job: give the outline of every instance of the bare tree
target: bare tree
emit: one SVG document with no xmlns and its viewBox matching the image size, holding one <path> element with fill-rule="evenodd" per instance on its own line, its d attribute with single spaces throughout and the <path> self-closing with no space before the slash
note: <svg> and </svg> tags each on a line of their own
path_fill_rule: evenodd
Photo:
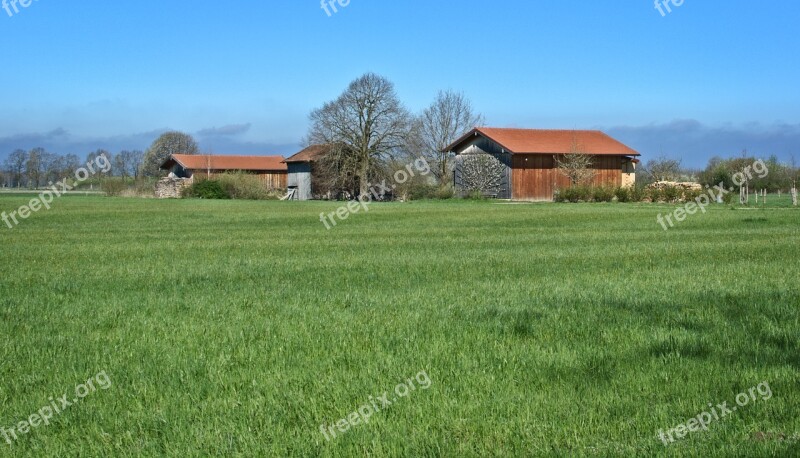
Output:
<svg viewBox="0 0 800 458">
<path fill-rule="evenodd" d="M 648 162 L 645 169 L 652 181 L 675 181 L 679 179 L 681 175 L 681 161 L 670 159 L 662 156 Z"/>
<path fill-rule="evenodd" d="M 77 155 L 73 154 L 68 154 L 64 157 L 63 168 L 61 172 L 61 178 L 74 176 L 76 171 L 82 166 L 79 159 Z"/>
<path fill-rule="evenodd" d="M 94 162 L 99 156 L 104 156 L 108 163 L 112 165 L 112 167 L 106 173 L 102 170 L 97 170 L 96 172 L 99 178 L 104 178 L 108 176 L 112 176 L 114 172 L 113 168 L 113 155 L 108 151 L 103 149 L 99 149 L 95 151 L 88 154 L 86 159 L 86 163 Z"/>
<path fill-rule="evenodd" d="M 132 153 L 131 151 L 123 150 L 114 157 L 114 167 L 115 171 L 124 181 L 130 176 L 129 174 L 131 167 L 131 159 Z"/>
<path fill-rule="evenodd" d="M 505 167 L 498 159 L 491 155 L 483 153 L 463 153 L 462 158 L 461 179 L 463 188 L 469 192 L 479 192 L 484 195 L 492 194 L 496 195 L 500 192 L 504 177 Z"/>
<path fill-rule="evenodd" d="M 17 149 L 8 156 L 5 162 L 6 169 L 11 176 L 10 177 L 14 184 L 11 186 L 21 187 L 25 170 L 25 166 L 27 161 L 27 153 L 21 149 Z"/>
<path fill-rule="evenodd" d="M 331 168 L 337 170 L 345 176 L 353 178 L 359 195 L 367 195 L 371 178 L 380 172 L 384 163 L 405 146 L 410 124 L 410 116 L 397 97 L 392 83 L 386 79 L 373 73 L 368 73 L 350 83 L 349 88 L 335 100 L 312 112 L 310 116 L 311 126 L 307 140 L 309 144 L 323 144 L 332 146 L 332 151 L 319 162 L 320 168 Z"/>
<path fill-rule="evenodd" d="M 483 116 L 475 112 L 470 102 L 464 94 L 448 90 L 439 92 L 435 100 L 415 121 L 410 140 L 410 149 L 426 159 L 431 166 L 431 171 L 441 186 L 448 183 L 451 176 L 451 160 L 453 156 L 446 148 L 471 129 L 480 125 L 484 122 Z"/>
<path fill-rule="evenodd" d="M 570 180 L 571 186 L 575 186 L 582 183 L 588 183 L 594 178 L 595 172 L 593 168 L 594 159 L 592 155 L 586 154 L 583 146 L 579 142 L 576 135 L 573 135 L 569 153 L 555 156 L 555 163 L 559 172 Z"/>
<path fill-rule="evenodd" d="M 144 157 L 144 152 L 138 150 L 134 150 L 129 152 L 130 153 L 128 157 L 129 163 L 129 171 L 133 176 L 136 181 L 141 175 L 141 171 L 143 163 Z"/>
<path fill-rule="evenodd" d="M 28 181 L 28 188 L 35 189 L 39 187 L 42 178 L 46 172 L 46 151 L 42 148 L 34 148 L 28 152 L 27 159 L 25 165 L 25 171 Z"/>
</svg>

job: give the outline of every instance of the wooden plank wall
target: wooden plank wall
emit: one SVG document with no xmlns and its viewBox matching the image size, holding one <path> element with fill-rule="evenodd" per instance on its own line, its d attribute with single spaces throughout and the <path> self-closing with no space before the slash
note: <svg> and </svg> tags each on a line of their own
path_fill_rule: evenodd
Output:
<svg viewBox="0 0 800 458">
<path fill-rule="evenodd" d="M 570 181 L 556 169 L 555 162 L 552 154 L 518 154 L 513 156 L 512 189 L 513 200 L 522 200 L 546 201 L 553 200 L 555 190 L 570 187 Z M 601 156 L 595 158 L 594 168 L 596 172 L 592 185 L 597 186 L 622 186 L 622 156 Z"/>
<path fill-rule="evenodd" d="M 256 175 L 265 186 L 268 189 L 288 189 L 288 172 L 254 172 L 250 174 Z M 198 171 L 193 171 L 193 175 L 201 179 L 207 178 L 214 179 L 227 172 L 211 172 L 210 175 L 205 171 L 196 170 Z"/>
</svg>

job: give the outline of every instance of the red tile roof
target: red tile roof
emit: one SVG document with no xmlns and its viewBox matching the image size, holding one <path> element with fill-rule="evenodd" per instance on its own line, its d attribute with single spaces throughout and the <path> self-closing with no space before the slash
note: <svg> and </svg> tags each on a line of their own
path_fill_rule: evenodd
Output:
<svg viewBox="0 0 800 458">
<path fill-rule="evenodd" d="M 466 142 L 476 135 L 481 135 L 494 141 L 507 151 L 511 153 L 538 153 L 561 154 L 572 152 L 574 141 L 579 145 L 579 151 L 587 154 L 598 155 L 616 155 L 639 156 L 639 153 L 602 132 L 594 130 L 545 130 L 477 127 L 448 147 L 446 151 L 455 151 Z"/>
<path fill-rule="evenodd" d="M 328 145 L 312 145 L 285 160 L 286 163 L 293 163 L 312 162 L 316 161 L 328 153 L 331 147 Z"/>
<path fill-rule="evenodd" d="M 195 170 L 227 170 L 232 171 L 236 170 L 247 171 L 288 171 L 287 165 L 283 162 L 284 158 L 281 156 L 233 156 L 211 155 L 193 155 L 175 154 L 162 165 L 162 169 L 166 169 L 170 168 L 173 161 L 179 164 L 186 169 Z"/>
</svg>

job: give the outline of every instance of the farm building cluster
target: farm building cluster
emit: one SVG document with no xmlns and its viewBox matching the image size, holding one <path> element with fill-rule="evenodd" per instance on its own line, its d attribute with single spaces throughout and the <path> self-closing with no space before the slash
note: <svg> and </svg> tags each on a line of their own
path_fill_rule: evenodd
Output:
<svg viewBox="0 0 800 458">
<path fill-rule="evenodd" d="M 452 184 L 456 192 L 464 194 L 470 191 L 477 180 L 491 197 L 523 201 L 553 201 L 557 190 L 571 186 L 570 179 L 558 170 L 560 159 L 570 155 L 585 155 L 591 158 L 592 186 L 634 186 L 639 153 L 602 132 L 591 130 L 549 130 L 476 127 L 449 146 L 444 152 L 453 154 L 455 162 L 453 169 Z M 315 166 L 331 151 L 327 145 L 312 145 L 286 159 L 280 156 L 173 155 L 160 167 L 170 175 L 159 183 L 156 194 L 160 197 L 179 197 L 181 189 L 197 179 L 211 179 L 223 173 L 238 171 L 257 175 L 267 188 L 286 191 L 285 199 L 302 201 L 320 198 L 315 180 Z"/>
</svg>

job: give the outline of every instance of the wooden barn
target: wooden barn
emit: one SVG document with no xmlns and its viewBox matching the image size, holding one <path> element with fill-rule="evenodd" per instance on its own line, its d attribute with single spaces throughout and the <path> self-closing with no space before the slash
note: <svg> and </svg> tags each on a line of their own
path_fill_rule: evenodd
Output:
<svg viewBox="0 0 800 458">
<path fill-rule="evenodd" d="M 493 189 L 487 193 L 499 198 L 526 201 L 552 201 L 556 190 L 570 187 L 570 180 L 557 169 L 557 157 L 572 153 L 592 155 L 595 172 L 592 184 L 598 186 L 631 186 L 635 184 L 635 170 L 639 153 L 600 131 L 576 130 L 549 130 L 494 128 L 475 128 L 452 144 L 445 151 L 455 153 L 454 185 L 459 192 L 467 192 L 475 188 L 477 182 L 481 189 Z"/>
<path fill-rule="evenodd" d="M 288 169 L 282 156 L 232 156 L 210 155 L 192 155 L 174 154 L 160 166 L 162 170 L 167 170 L 176 177 L 192 179 L 199 177 L 212 179 L 218 175 L 228 172 L 244 172 L 253 174 L 258 176 L 268 189 L 287 189 Z"/>
<path fill-rule="evenodd" d="M 313 175 L 313 167 L 316 162 L 330 151 L 330 147 L 325 145 L 313 145 L 304 149 L 298 153 L 288 158 L 284 161 L 288 167 L 288 186 L 289 200 L 297 200 L 304 201 L 313 199 L 315 190 Z"/>
</svg>

